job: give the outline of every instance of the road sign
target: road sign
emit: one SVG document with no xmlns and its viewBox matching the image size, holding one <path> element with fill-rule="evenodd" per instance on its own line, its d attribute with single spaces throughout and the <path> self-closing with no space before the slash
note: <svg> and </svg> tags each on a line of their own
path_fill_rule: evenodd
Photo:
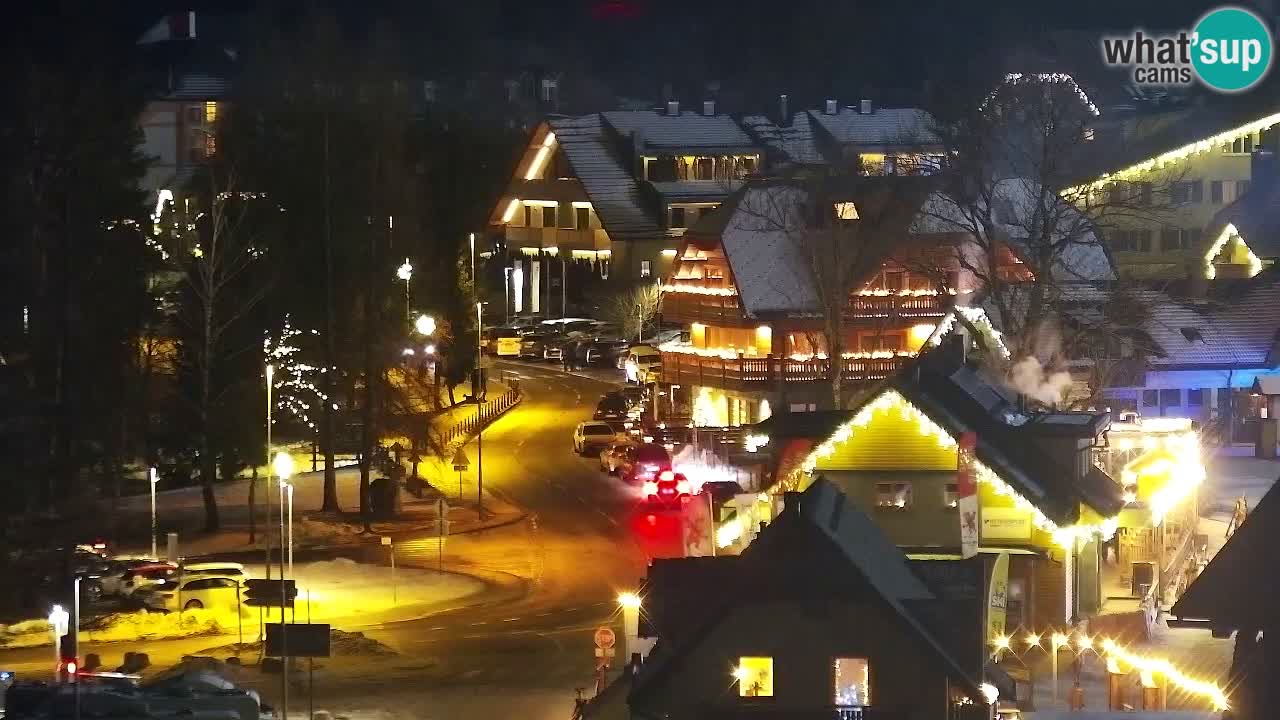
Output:
<svg viewBox="0 0 1280 720">
<path fill-rule="evenodd" d="M 266 623 L 266 656 L 280 657 L 286 654 L 290 657 L 330 657 L 330 624 L 287 624 L 283 626 L 279 623 Z"/>
<path fill-rule="evenodd" d="M 616 643 L 615 633 L 612 629 L 605 627 L 601 627 L 596 630 L 594 634 L 594 641 L 596 646 L 603 650 L 608 650 L 613 648 Z"/>
<path fill-rule="evenodd" d="M 292 607 L 297 594 L 296 584 L 293 580 L 280 580 L 250 579 L 245 581 L 244 586 L 246 590 L 244 604 L 255 607 Z M 282 597 L 281 583 L 284 583 L 284 597 Z"/>
<path fill-rule="evenodd" d="M 381 545 L 386 546 L 390 546 L 393 542 L 391 536 L 381 536 Z"/>
<path fill-rule="evenodd" d="M 469 467 L 469 460 L 463 448 L 459 447 L 452 460 L 453 470 L 460 472 L 466 471 Z"/>
</svg>

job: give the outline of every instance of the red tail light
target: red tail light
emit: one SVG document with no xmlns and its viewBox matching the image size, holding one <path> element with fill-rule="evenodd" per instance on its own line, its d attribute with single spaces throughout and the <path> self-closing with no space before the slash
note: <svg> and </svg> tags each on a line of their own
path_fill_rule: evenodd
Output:
<svg viewBox="0 0 1280 720">
<path fill-rule="evenodd" d="M 670 470 L 660 472 L 659 479 L 663 481 L 669 481 L 674 480 L 674 473 Z M 653 470 L 658 470 L 658 466 L 646 466 Z"/>
<path fill-rule="evenodd" d="M 652 481 L 646 481 L 643 485 L 642 490 L 642 494 L 646 496 L 652 495 L 656 495 L 658 491 L 658 484 Z"/>
</svg>

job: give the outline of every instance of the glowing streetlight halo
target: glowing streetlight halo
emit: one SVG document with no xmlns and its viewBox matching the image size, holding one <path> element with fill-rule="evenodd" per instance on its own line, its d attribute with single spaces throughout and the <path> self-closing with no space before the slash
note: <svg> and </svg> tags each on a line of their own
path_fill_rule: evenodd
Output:
<svg viewBox="0 0 1280 720">
<path fill-rule="evenodd" d="M 436 332 L 437 326 L 435 318 L 425 314 L 419 314 L 414 322 L 414 327 L 417 333 L 424 336 L 428 336 L 432 335 Z"/>
<path fill-rule="evenodd" d="M 291 456 L 283 451 L 279 451 L 274 457 L 272 463 L 273 470 L 281 483 L 285 484 L 293 474 L 294 470 L 294 464 Z"/>
<path fill-rule="evenodd" d="M 406 257 L 404 261 L 397 269 L 397 278 L 407 283 L 411 280 L 412 274 L 414 269 L 408 257 Z"/>
</svg>

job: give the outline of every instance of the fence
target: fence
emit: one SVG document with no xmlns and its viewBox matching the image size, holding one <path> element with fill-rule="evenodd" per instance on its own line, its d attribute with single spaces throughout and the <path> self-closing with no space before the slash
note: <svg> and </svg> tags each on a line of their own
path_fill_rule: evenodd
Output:
<svg viewBox="0 0 1280 720">
<path fill-rule="evenodd" d="M 497 397 L 486 401 L 480 405 L 476 413 L 460 421 L 444 433 L 444 441 L 448 444 L 459 438 L 468 437 L 513 406 L 519 401 L 521 396 L 518 388 L 513 387 Z"/>
</svg>

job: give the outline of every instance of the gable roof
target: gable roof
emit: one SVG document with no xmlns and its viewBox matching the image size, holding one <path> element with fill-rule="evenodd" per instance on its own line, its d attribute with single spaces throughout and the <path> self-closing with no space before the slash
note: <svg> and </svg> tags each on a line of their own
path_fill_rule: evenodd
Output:
<svg viewBox="0 0 1280 720">
<path fill-rule="evenodd" d="M 712 214 L 716 218 L 694 228 L 698 235 L 723 223 L 719 236 L 745 312 L 748 316 L 781 315 L 805 316 L 816 313 L 820 304 L 811 281 L 812 273 L 802 247 L 810 225 L 804 214 L 811 186 L 786 180 L 761 179 L 749 182 L 742 190 L 731 196 Z M 816 188 L 834 201 L 853 201 L 864 218 L 853 223 L 869 222 L 872 217 L 876 218 L 875 232 L 906 236 L 919 209 L 934 185 L 928 177 L 891 177 L 841 177 Z M 868 267 L 876 264 L 864 258 Z M 890 251 L 886 245 L 884 255 L 888 257 Z"/>
<path fill-rule="evenodd" d="M 917 108 L 876 108 L 873 113 L 863 114 L 850 107 L 840 107 L 835 115 L 815 110 L 807 112 L 832 141 L 842 145 L 903 146 L 940 145 L 942 141 L 934 131 L 934 119 L 928 112 Z"/>
<path fill-rule="evenodd" d="M 1273 169 L 1271 176 L 1255 177 L 1248 191 L 1235 201 L 1218 212 L 1206 228 L 1203 236 L 1206 243 L 1214 243 L 1229 225 L 1233 225 L 1241 238 L 1251 251 L 1260 258 L 1280 259 L 1280 179 L 1276 178 Z"/>
<path fill-rule="evenodd" d="M 683 655 L 697 646 L 736 605 L 797 589 L 795 582 L 779 582 L 779 573 L 805 572 L 787 561 L 801 547 L 809 557 L 818 551 L 813 543 L 822 543 L 842 565 L 822 578 L 868 588 L 887 605 L 893 616 L 900 620 L 909 637 L 940 661 L 974 699 L 982 697 L 974 679 L 910 611 L 908 604 L 936 599 L 924 584 L 912 573 L 902 552 L 885 537 L 872 520 L 854 506 L 834 485 L 820 478 L 802 493 L 789 496 L 787 507 L 736 560 L 711 557 L 710 562 L 728 561 L 735 564 L 735 572 L 724 573 L 725 581 L 711 597 L 724 598 L 718 605 L 705 605 L 699 621 L 682 637 L 671 639 L 662 636 L 636 679 L 631 696 L 633 707 Z"/>
<path fill-rule="evenodd" d="M 582 184 L 600 221 L 611 238 L 621 240 L 665 237 L 666 232 L 647 209 L 640 184 L 618 159 L 603 131 L 599 114 L 592 114 L 579 117 L 550 118 L 547 122 L 556 135 L 556 143 Z"/>
<path fill-rule="evenodd" d="M 977 434 L 976 456 L 1055 524 L 1067 525 L 1077 521 L 1081 501 L 1104 517 L 1114 516 L 1125 505 L 1121 485 L 1099 469 L 1089 470 L 1083 478 L 1074 476 L 1072 468 L 1064 468 L 1038 446 L 1037 441 L 1060 433 L 1059 422 L 1047 422 L 1022 409 L 1015 393 L 966 364 L 955 345 L 964 341 L 955 335 L 936 348 L 920 355 L 914 363 L 886 381 L 885 388 L 894 390 L 952 436 L 971 431 Z M 1081 431 L 1095 434 L 1102 432 L 1110 422 L 1103 413 L 1053 413 L 1054 417 L 1088 418 Z M 862 406 L 873 403 L 883 392 L 871 393 Z"/>
<path fill-rule="evenodd" d="M 622 137 L 636 137 L 643 145 L 634 149 L 638 152 L 681 149 L 732 150 L 753 150 L 755 146 L 751 139 L 733 119 L 726 115 L 715 115 L 709 116 L 687 111 L 674 115 L 652 110 L 639 111 L 608 111 L 600 114 L 605 124 Z"/>
<path fill-rule="evenodd" d="M 1275 571 L 1274 549 L 1280 544 L 1280 491 L 1278 482 L 1264 496 L 1242 524 L 1172 607 L 1172 613 L 1181 618 L 1208 619 L 1217 625 L 1239 629 L 1256 629 L 1274 625 L 1276 615 L 1275 599 L 1280 597 L 1280 579 Z"/>
</svg>

